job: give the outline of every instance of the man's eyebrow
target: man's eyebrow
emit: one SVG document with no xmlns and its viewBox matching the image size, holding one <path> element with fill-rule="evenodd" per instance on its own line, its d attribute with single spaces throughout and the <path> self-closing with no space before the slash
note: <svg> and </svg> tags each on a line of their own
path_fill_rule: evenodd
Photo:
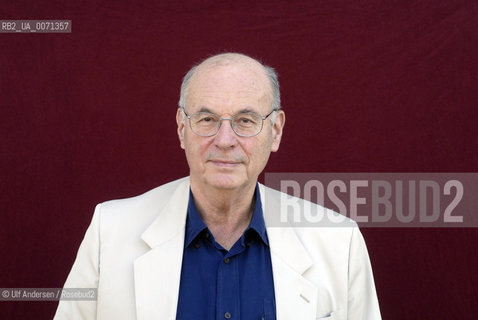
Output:
<svg viewBox="0 0 478 320">
<path fill-rule="evenodd" d="M 250 112 L 254 113 L 258 113 L 252 109 L 248 108 L 243 108 L 245 109 L 241 109 L 238 113 L 238 114 L 241 113 L 252 113 Z"/>
<path fill-rule="evenodd" d="M 203 107 L 198 111 L 200 112 L 202 112 L 215 113 L 213 112 L 209 109 L 205 107 Z"/>
</svg>

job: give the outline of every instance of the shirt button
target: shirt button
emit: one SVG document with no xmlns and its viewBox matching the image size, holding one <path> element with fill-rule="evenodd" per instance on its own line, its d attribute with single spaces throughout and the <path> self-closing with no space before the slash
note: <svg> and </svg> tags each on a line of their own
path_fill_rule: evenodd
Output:
<svg viewBox="0 0 478 320">
<path fill-rule="evenodd" d="M 231 317 L 231 313 L 227 312 L 224 314 L 224 316 L 226 319 L 230 319 Z"/>
<path fill-rule="evenodd" d="M 194 244 L 195 248 L 200 248 L 200 244 L 197 242 Z"/>
<path fill-rule="evenodd" d="M 225 258 L 224 261 L 224 263 L 228 264 L 230 261 L 230 259 L 229 258 Z M 228 314 L 227 312 L 226 314 Z"/>
</svg>

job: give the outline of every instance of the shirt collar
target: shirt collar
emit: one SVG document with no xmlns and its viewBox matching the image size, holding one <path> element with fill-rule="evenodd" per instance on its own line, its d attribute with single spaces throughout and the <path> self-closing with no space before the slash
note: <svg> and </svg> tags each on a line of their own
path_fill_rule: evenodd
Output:
<svg viewBox="0 0 478 320">
<path fill-rule="evenodd" d="M 186 233 L 185 242 L 185 246 L 188 247 L 193 240 L 204 230 L 208 228 L 207 227 L 200 216 L 196 208 L 193 195 L 190 188 L 189 193 L 189 200 L 187 212 Z"/>
<path fill-rule="evenodd" d="M 190 188 L 189 196 L 189 200 L 187 212 L 186 232 L 185 241 L 185 247 L 188 247 L 191 243 L 203 230 L 207 229 L 207 227 L 200 216 L 194 203 L 194 198 Z M 263 214 L 262 205 L 260 194 L 259 186 L 260 185 L 256 184 L 255 193 L 254 192 L 255 202 L 254 209 L 251 221 L 249 225 L 244 234 L 245 234 L 251 229 L 255 231 L 261 238 L 265 245 L 269 246 Z"/>
<path fill-rule="evenodd" d="M 254 230 L 260 237 L 265 245 L 269 246 L 263 214 L 262 205 L 259 187 L 259 183 L 256 183 L 255 196 L 255 202 L 254 209 L 251 221 L 248 228 L 246 229 L 246 233 L 250 229 Z"/>
</svg>

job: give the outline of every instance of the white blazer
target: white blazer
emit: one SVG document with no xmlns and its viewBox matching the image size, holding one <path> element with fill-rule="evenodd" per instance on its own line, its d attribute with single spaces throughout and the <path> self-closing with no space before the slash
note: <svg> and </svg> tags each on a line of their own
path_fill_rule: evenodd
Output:
<svg viewBox="0 0 478 320">
<path fill-rule="evenodd" d="M 185 233 L 185 226 L 189 193 L 189 178 L 184 178 L 161 186 L 137 197 L 106 202 L 97 206 L 91 223 L 81 244 L 71 271 L 65 283 L 64 288 L 97 288 L 98 301 L 60 301 L 56 314 L 54 319 L 157 320 L 174 320 L 176 316 Z M 370 320 L 381 319 L 370 262 L 364 240 L 358 227 L 299 228 L 270 226 L 266 218 L 266 228 L 270 246 L 276 302 L 277 320 L 347 319 L 358 320 Z M 279 192 L 260 185 L 260 189 L 264 215 L 279 213 Z M 270 197 L 276 201 L 264 201 L 264 197 Z"/>
</svg>

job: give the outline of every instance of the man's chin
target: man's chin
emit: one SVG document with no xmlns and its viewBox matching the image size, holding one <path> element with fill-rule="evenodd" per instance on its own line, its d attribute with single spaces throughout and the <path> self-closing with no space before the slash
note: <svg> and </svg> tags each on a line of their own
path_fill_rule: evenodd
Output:
<svg viewBox="0 0 478 320">
<path fill-rule="evenodd" d="M 219 174 L 209 178 L 207 182 L 207 184 L 216 189 L 225 190 L 232 190 L 240 188 L 244 183 L 245 181 L 234 175 L 224 174 Z"/>
</svg>

